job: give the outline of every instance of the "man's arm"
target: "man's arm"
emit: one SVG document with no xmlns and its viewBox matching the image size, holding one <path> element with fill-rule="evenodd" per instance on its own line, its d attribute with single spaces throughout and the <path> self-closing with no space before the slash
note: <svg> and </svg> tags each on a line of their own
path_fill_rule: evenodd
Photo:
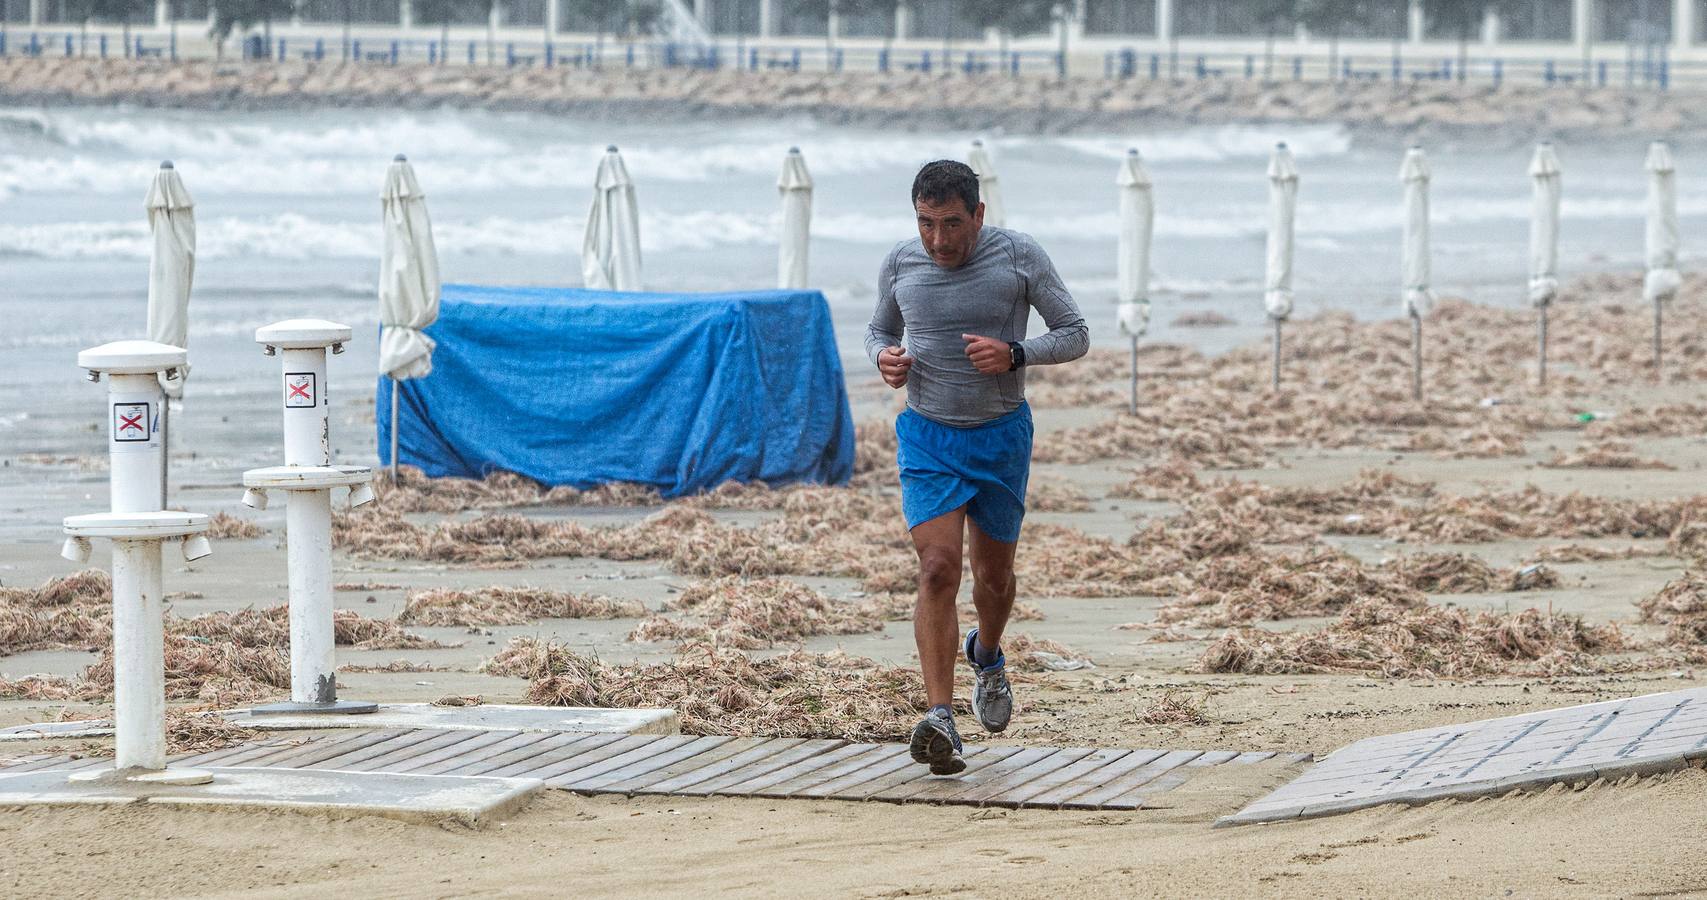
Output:
<svg viewBox="0 0 1707 900">
<path fill-rule="evenodd" d="M 887 348 L 901 345 L 904 329 L 904 322 L 893 289 L 897 259 L 897 251 L 891 251 L 881 265 L 877 282 L 877 306 L 865 336 L 865 347 L 868 357 L 875 365 L 879 364 L 879 354 Z"/>
<path fill-rule="evenodd" d="M 1027 366 L 1065 363 L 1084 356 L 1089 350 L 1088 327 L 1076 303 L 1064 285 L 1049 257 L 1035 241 L 1028 238 L 1018 241 L 1019 256 L 1027 286 L 1028 303 L 1038 311 L 1049 331 L 1020 342 Z"/>
</svg>

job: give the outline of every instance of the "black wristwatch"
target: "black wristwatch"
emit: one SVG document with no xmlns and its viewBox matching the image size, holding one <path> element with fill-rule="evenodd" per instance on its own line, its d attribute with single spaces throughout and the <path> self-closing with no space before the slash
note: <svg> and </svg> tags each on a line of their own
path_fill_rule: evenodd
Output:
<svg viewBox="0 0 1707 900">
<path fill-rule="evenodd" d="M 1017 370 L 1025 365 L 1025 354 L 1023 346 L 1017 342 L 1009 342 L 1011 365 L 1009 371 Z"/>
</svg>

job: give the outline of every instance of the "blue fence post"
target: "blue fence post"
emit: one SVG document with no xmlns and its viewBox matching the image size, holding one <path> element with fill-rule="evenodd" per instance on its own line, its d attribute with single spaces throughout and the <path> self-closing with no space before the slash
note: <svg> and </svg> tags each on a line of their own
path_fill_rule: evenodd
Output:
<svg viewBox="0 0 1707 900">
<path fill-rule="evenodd" d="M 1295 57 L 1293 65 L 1293 77 L 1295 81 L 1301 81 L 1303 72 L 1303 62 L 1302 57 Z"/>
<path fill-rule="evenodd" d="M 798 47 L 793 49 L 791 63 L 791 67 L 794 72 L 799 72 L 801 67 L 801 51 Z"/>
<path fill-rule="evenodd" d="M 467 46 L 467 61 L 468 65 L 475 65 L 477 60 L 476 53 L 476 42 L 470 41 Z"/>
<path fill-rule="evenodd" d="M 39 57 L 42 53 L 42 48 L 38 39 L 38 35 L 32 32 L 30 40 L 30 55 Z"/>
<path fill-rule="evenodd" d="M 105 59 L 107 55 L 107 36 L 103 34 L 99 36 L 98 47 L 98 54 L 100 58 Z"/>
<path fill-rule="evenodd" d="M 889 49 L 880 49 L 877 60 L 878 72 L 886 74 L 889 72 Z"/>
<path fill-rule="evenodd" d="M 1557 76 L 1556 74 L 1555 61 L 1551 59 L 1545 61 L 1543 69 L 1543 77 L 1544 83 L 1549 84 L 1555 83 Z"/>
<path fill-rule="evenodd" d="M 635 59 L 635 52 L 633 44 L 628 44 L 626 52 L 626 66 L 630 69 L 634 67 Z"/>
<path fill-rule="evenodd" d="M 513 68 L 516 64 L 516 56 L 514 44 L 512 42 L 506 44 L 506 66 Z"/>
<path fill-rule="evenodd" d="M 1245 61 L 1245 76 L 1246 80 L 1254 79 L 1255 67 L 1254 55 L 1247 55 Z"/>
<path fill-rule="evenodd" d="M 428 65 L 436 65 L 438 57 L 438 42 L 436 41 L 429 41 L 427 46 L 428 52 Z"/>
<path fill-rule="evenodd" d="M 178 58 L 176 33 L 169 36 L 169 58 L 175 63 Z"/>
<path fill-rule="evenodd" d="M 1107 52 L 1104 57 L 1104 79 L 1113 79 L 1115 76 L 1115 71 L 1114 56 L 1113 52 Z"/>
<path fill-rule="evenodd" d="M 1150 58 L 1149 76 L 1151 81 L 1159 80 L 1160 76 L 1160 54 L 1152 54 Z"/>
<path fill-rule="evenodd" d="M 1342 80 L 1350 80 L 1352 76 L 1353 64 L 1353 57 L 1347 56 L 1342 59 Z"/>
<path fill-rule="evenodd" d="M 921 53 L 920 72 L 928 74 L 931 70 L 931 53 L 928 49 Z"/>
<path fill-rule="evenodd" d="M 280 38 L 278 41 L 278 47 L 276 59 L 281 60 L 285 59 L 287 55 L 287 48 L 286 39 Z"/>
<path fill-rule="evenodd" d="M 74 55 L 74 43 L 71 35 L 67 34 L 65 37 L 65 56 L 70 57 Z"/>
<path fill-rule="evenodd" d="M 0 30 L 0 57 L 6 56 L 6 42 L 7 34 L 4 30 Z"/>
<path fill-rule="evenodd" d="M 844 70 L 845 60 L 845 51 L 838 47 L 835 52 L 835 71 L 839 73 Z"/>
<path fill-rule="evenodd" d="M 1195 72 L 1197 80 L 1203 80 L 1206 76 L 1206 61 L 1204 56 L 1200 54 L 1196 56 L 1195 63 Z"/>
<path fill-rule="evenodd" d="M 1453 69 L 1452 62 L 1449 58 L 1448 60 L 1443 60 L 1443 66 L 1442 70 L 1444 80 L 1450 81 L 1453 77 Z"/>
<path fill-rule="evenodd" d="M 1392 74 L 1391 79 L 1393 83 L 1397 84 L 1403 80 L 1402 59 L 1400 54 L 1396 51 L 1393 56 L 1392 65 Z"/>
<path fill-rule="evenodd" d="M 144 54 L 144 46 L 142 37 L 139 36 L 134 39 L 134 51 L 133 56 L 136 58 L 141 58 Z"/>
<path fill-rule="evenodd" d="M 1658 77 L 1659 89 L 1663 91 L 1668 90 L 1669 86 L 1669 60 L 1662 58 L 1658 64 Z"/>
<path fill-rule="evenodd" d="M 393 40 L 390 45 L 389 54 L 389 59 L 390 65 L 395 66 L 398 64 L 400 56 L 400 44 L 398 40 Z"/>
<path fill-rule="evenodd" d="M 554 45 L 548 41 L 544 47 L 544 63 L 546 68 L 552 68 L 554 65 Z"/>
<path fill-rule="evenodd" d="M 361 51 L 361 44 L 359 39 L 351 40 L 350 53 L 350 59 L 354 62 L 360 62 L 362 58 Z"/>
<path fill-rule="evenodd" d="M 1499 88 L 1503 82 L 1503 60 L 1496 58 L 1493 62 L 1493 83 L 1495 88 Z"/>
<path fill-rule="evenodd" d="M 748 71 L 756 71 L 759 67 L 759 50 L 756 48 L 750 49 Z"/>
</svg>

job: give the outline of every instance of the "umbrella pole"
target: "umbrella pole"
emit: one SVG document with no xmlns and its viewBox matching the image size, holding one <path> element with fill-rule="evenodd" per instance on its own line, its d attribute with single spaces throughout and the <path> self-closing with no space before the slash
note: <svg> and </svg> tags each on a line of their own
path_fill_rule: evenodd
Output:
<svg viewBox="0 0 1707 900">
<path fill-rule="evenodd" d="M 1136 416 L 1138 409 L 1138 338 L 1134 335 L 1131 340 L 1131 380 L 1130 413 Z"/>
<path fill-rule="evenodd" d="M 1282 320 L 1278 318 L 1273 318 L 1273 329 L 1272 388 L 1277 392 L 1280 387 L 1282 326 Z"/>
<path fill-rule="evenodd" d="M 1412 386 L 1413 400 L 1418 401 L 1422 400 L 1422 332 L 1420 316 L 1413 314 L 1412 319 L 1412 330 L 1413 381 Z"/>
<path fill-rule="evenodd" d="M 1656 298 L 1654 302 L 1653 352 L 1655 375 L 1655 381 L 1663 381 L 1663 374 L 1661 366 L 1662 358 L 1662 330 L 1663 308 L 1661 299 Z"/>
<path fill-rule="evenodd" d="M 396 485 L 398 477 L 398 448 L 399 444 L 398 435 L 398 417 L 399 405 L 398 394 L 399 382 L 393 377 L 390 394 L 391 419 L 390 434 L 390 444 L 391 482 Z"/>
<path fill-rule="evenodd" d="M 1538 357 L 1539 387 L 1544 389 L 1546 385 L 1547 339 L 1547 305 L 1542 305 L 1538 312 Z"/>
</svg>

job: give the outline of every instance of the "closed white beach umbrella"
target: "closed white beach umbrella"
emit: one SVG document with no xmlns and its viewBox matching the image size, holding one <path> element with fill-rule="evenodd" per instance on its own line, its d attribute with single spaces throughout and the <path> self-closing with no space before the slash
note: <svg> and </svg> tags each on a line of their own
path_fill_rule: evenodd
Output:
<svg viewBox="0 0 1707 900">
<path fill-rule="evenodd" d="M 781 198 L 782 212 L 778 268 L 778 287 L 784 289 L 805 289 L 808 281 L 808 257 L 812 203 L 813 183 L 801 152 L 796 146 L 787 152 L 777 185 Z"/>
<path fill-rule="evenodd" d="M 1562 184 L 1559 161 L 1550 143 L 1544 142 L 1537 146 L 1529 168 L 1529 174 L 1532 180 L 1532 218 L 1530 236 L 1530 274 L 1527 297 L 1538 310 L 1538 382 L 1544 387 L 1546 379 L 1547 310 L 1559 290 L 1557 267 L 1559 220 Z"/>
<path fill-rule="evenodd" d="M 147 332 L 149 341 L 187 349 L 188 327 L 187 313 L 195 266 L 196 240 L 193 201 L 171 161 L 165 161 L 156 174 L 145 197 L 145 208 L 152 236 L 148 293 Z M 162 376 L 162 386 L 168 398 L 181 398 L 189 367 L 187 363 L 168 376 Z M 170 402 L 160 414 L 160 428 L 164 460 L 170 460 Z M 169 461 L 162 465 L 160 483 L 162 508 L 167 508 L 167 473 L 170 468 Z"/>
<path fill-rule="evenodd" d="M 1131 410 L 1135 415 L 1137 407 L 1137 341 L 1146 333 L 1150 315 L 1150 303 L 1148 293 L 1154 210 L 1151 180 L 1137 149 L 1129 149 L 1118 171 L 1116 181 L 1119 198 L 1119 230 L 1117 264 L 1117 323 L 1120 333 L 1131 338 Z"/>
<path fill-rule="evenodd" d="M 641 291 L 641 262 L 638 207 L 634 187 L 617 148 L 611 144 L 600 162 L 594 186 L 594 194 L 584 237 L 582 256 L 583 286 L 594 290 Z"/>
<path fill-rule="evenodd" d="M 1675 296 L 1681 285 L 1681 276 L 1678 270 L 1679 232 L 1674 162 L 1668 146 L 1664 141 L 1655 141 L 1650 146 L 1646 160 L 1649 183 L 1645 238 L 1647 271 L 1644 283 L 1644 298 L 1654 305 L 1654 360 L 1656 379 L 1660 374 L 1662 338 L 1663 302 Z"/>
<path fill-rule="evenodd" d="M 1299 175 L 1293 155 L 1283 141 L 1273 151 L 1267 173 L 1270 182 L 1269 225 L 1267 238 L 1264 306 L 1274 326 L 1273 386 L 1278 390 L 1280 373 L 1281 327 L 1293 310 L 1293 289 L 1294 229 Z"/>
<path fill-rule="evenodd" d="M 978 177 L 980 200 L 985 204 L 984 223 L 998 227 L 1005 227 L 1005 208 L 1002 198 L 999 181 L 989 153 L 982 140 L 974 140 L 969 151 L 968 165 Z"/>
<path fill-rule="evenodd" d="M 1421 399 L 1421 321 L 1432 307 L 1429 194 L 1430 170 L 1425 154 L 1420 147 L 1412 147 L 1405 155 L 1399 175 L 1403 186 L 1405 219 L 1401 268 L 1403 309 L 1412 322 L 1413 376 L 1413 399 Z"/>
<path fill-rule="evenodd" d="M 381 373 L 391 379 L 391 471 L 394 480 L 398 469 L 398 381 L 427 376 L 432 371 L 432 355 L 436 342 L 422 331 L 437 320 L 440 298 L 440 277 L 436 249 L 424 196 L 409 161 L 400 153 L 389 167 L 381 197 L 383 238 L 378 289 L 382 328 L 379 365 Z"/>
<path fill-rule="evenodd" d="M 187 312 L 195 268 L 196 232 L 192 198 L 170 161 L 162 163 L 148 190 L 145 201 L 146 212 L 153 239 L 149 271 L 147 336 L 150 341 L 187 349 L 188 327 Z M 188 365 L 171 378 L 162 379 L 168 397 L 181 398 Z"/>
</svg>

